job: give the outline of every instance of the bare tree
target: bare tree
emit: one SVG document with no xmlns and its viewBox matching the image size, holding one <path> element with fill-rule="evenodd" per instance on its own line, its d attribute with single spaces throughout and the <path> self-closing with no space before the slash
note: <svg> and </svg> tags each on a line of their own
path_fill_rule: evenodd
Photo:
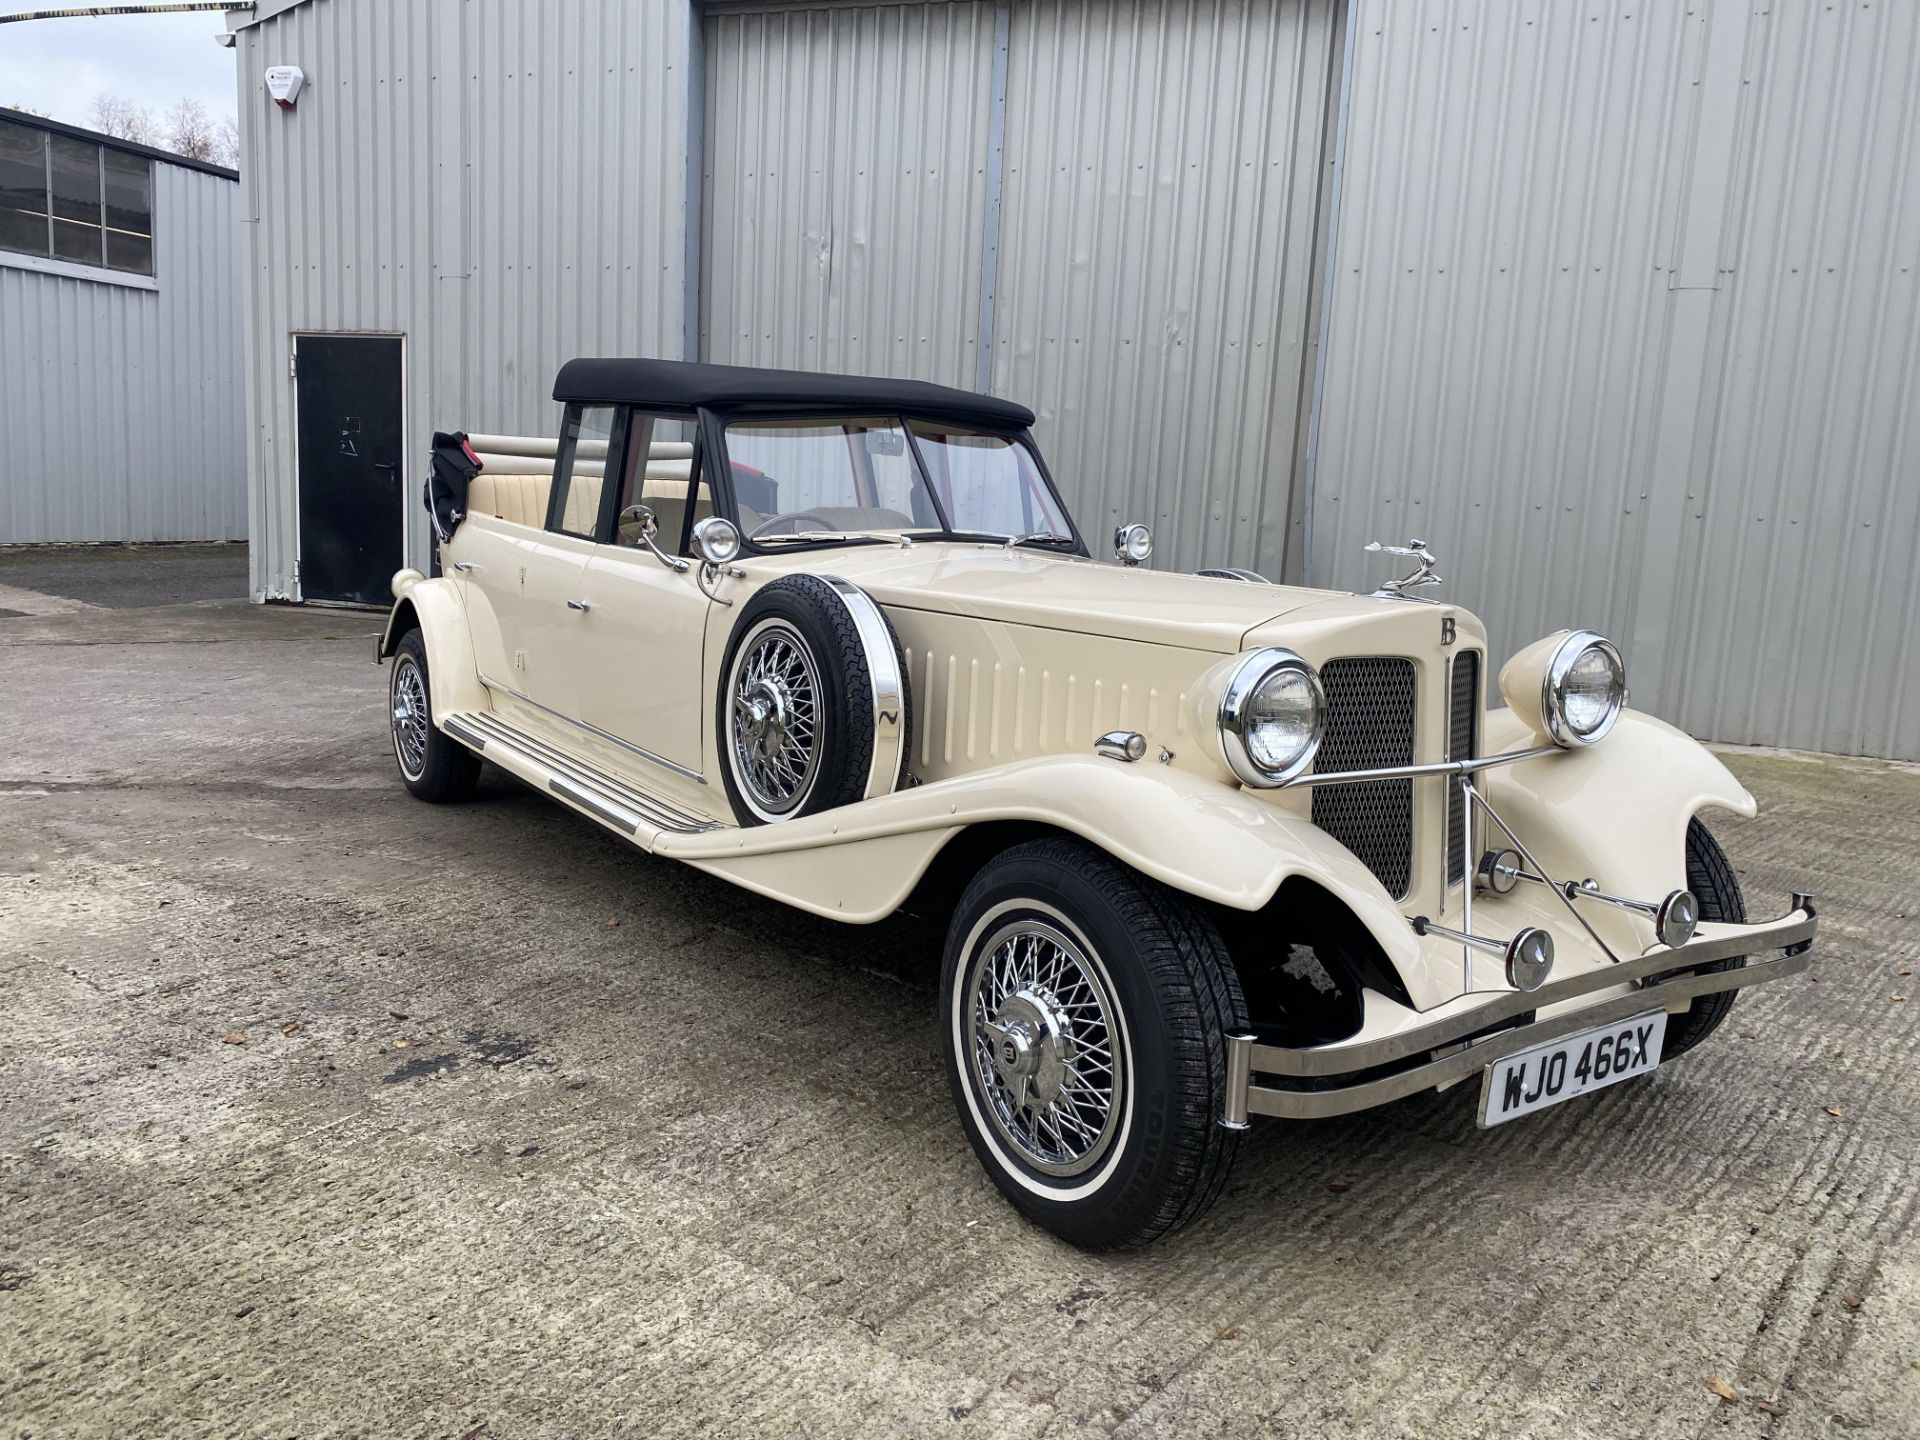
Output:
<svg viewBox="0 0 1920 1440">
<path fill-rule="evenodd" d="M 108 93 L 96 98 L 88 111 L 92 128 L 117 138 L 164 149 L 199 161 L 230 166 L 238 165 L 238 122 L 232 115 L 215 122 L 198 101 L 186 97 L 170 108 L 162 118 L 156 119 L 152 111 Z"/>
<path fill-rule="evenodd" d="M 114 95 L 104 94 L 95 98 L 89 110 L 89 118 L 92 128 L 117 138 L 141 144 L 156 145 L 160 143 L 160 132 L 151 111 Z"/>
<path fill-rule="evenodd" d="M 26 105 L 18 103 L 12 103 L 5 107 L 14 111 L 48 119 L 52 118 L 47 113 Z"/>
<path fill-rule="evenodd" d="M 179 101 L 167 113 L 164 124 L 166 135 L 165 148 L 192 159 L 212 162 L 220 139 L 216 126 L 199 102 L 187 97 Z"/>
</svg>

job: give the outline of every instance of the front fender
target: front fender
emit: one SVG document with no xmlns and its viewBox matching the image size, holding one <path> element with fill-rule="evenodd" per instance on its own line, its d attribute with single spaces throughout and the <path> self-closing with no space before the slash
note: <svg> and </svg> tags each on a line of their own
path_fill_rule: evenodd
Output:
<svg viewBox="0 0 1920 1440">
<path fill-rule="evenodd" d="M 1398 968 L 1417 962 L 1418 941 L 1399 909 L 1364 863 L 1312 823 L 1221 782 L 1168 767 L 1122 763 L 1083 754 L 1039 758 L 913 788 L 778 825 L 661 836 L 654 849 L 819 914 L 861 923 L 882 919 L 904 902 L 944 844 L 968 826 L 999 821 L 1030 821 L 1078 835 L 1134 868 L 1178 890 L 1234 909 L 1258 911 L 1292 875 L 1312 878 L 1348 904 Z"/>
<path fill-rule="evenodd" d="M 1560 752 L 1481 773 L 1484 794 L 1542 864 L 1560 881 L 1592 878 L 1610 892 L 1652 901 L 1686 884 L 1685 839 L 1689 820 L 1706 809 L 1724 809 L 1749 818 L 1758 811 L 1755 800 L 1719 759 L 1686 733 L 1648 714 L 1627 709 L 1607 736 L 1591 747 Z M 1509 711 L 1499 710 L 1486 715 L 1488 755 L 1539 744 L 1538 737 Z M 1479 836 L 1482 850 L 1505 844 L 1496 831 Z"/>
<path fill-rule="evenodd" d="M 427 651 L 431 709 L 436 718 L 452 712 L 489 709 L 487 694 L 479 679 L 465 606 L 452 581 L 444 577 L 427 580 L 416 571 L 404 570 L 396 574 L 393 587 L 397 597 L 381 639 L 379 657 L 390 657 L 409 628 L 420 628 Z"/>
</svg>

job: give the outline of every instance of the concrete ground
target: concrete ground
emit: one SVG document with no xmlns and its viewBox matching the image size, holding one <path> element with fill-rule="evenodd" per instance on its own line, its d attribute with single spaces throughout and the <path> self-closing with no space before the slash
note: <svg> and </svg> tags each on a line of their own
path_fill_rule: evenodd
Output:
<svg viewBox="0 0 1920 1440">
<path fill-rule="evenodd" d="M 1256 1128 L 1225 1198 L 1202 1224 L 1142 1254 L 1086 1256 L 1020 1221 L 979 1172 L 950 1110 L 935 1026 L 934 936 L 903 921 L 861 931 L 812 920 L 644 854 L 497 775 L 461 809 L 408 799 L 388 755 L 369 615 L 224 604 L 87 609 L 0 620 L 0 1435 L 465 1437 L 750 1435 L 1883 1436 L 1920 1435 L 1920 920 L 1920 773 L 1865 761 L 1730 755 L 1763 817 L 1718 825 L 1757 910 L 1772 911 L 1798 883 L 1824 895 L 1822 959 L 1813 974 L 1747 994 L 1712 1043 L 1657 1075 L 1489 1132 L 1477 1130 L 1466 1088 L 1341 1121 Z M 80 585 L 36 571 L 37 591 L 8 554 L 0 583 L 58 598 Z"/>
</svg>

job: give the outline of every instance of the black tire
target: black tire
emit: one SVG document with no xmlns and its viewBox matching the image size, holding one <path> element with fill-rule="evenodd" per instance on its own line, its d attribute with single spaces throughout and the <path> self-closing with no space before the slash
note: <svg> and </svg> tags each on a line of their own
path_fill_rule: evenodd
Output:
<svg viewBox="0 0 1920 1440">
<path fill-rule="evenodd" d="M 1700 902 L 1700 920 L 1743 923 L 1748 919 L 1743 895 L 1732 867 L 1718 841 L 1697 817 L 1689 821 L 1686 839 L 1687 886 Z M 1696 997 L 1687 1013 L 1669 1017 L 1662 1057 L 1665 1064 L 1700 1044 L 1724 1022 L 1738 994 L 1736 989 Z M 1745 965 L 1741 957 L 1677 973 L 1700 974 L 1721 972 Z"/>
<path fill-rule="evenodd" d="M 857 620 L 840 592 L 816 575 L 788 575 L 762 588 L 742 607 L 722 663 L 716 710 L 716 733 L 725 790 L 741 826 L 775 823 L 831 809 L 866 797 L 874 753 L 876 721 L 869 656 Z M 762 716 L 758 732 L 734 700 L 758 652 L 785 644 L 797 658 L 794 672 L 766 693 L 778 696 L 773 729 Z M 899 763 L 887 791 L 904 783 L 911 749 L 912 707 L 903 650 L 889 620 L 875 606 L 901 680 L 902 709 Z M 805 756 L 789 793 L 776 795 L 782 774 L 764 766 L 755 771 L 755 757 L 775 751 Z M 813 699 L 803 707 L 798 697 L 810 691 Z"/>
<path fill-rule="evenodd" d="M 391 741 L 403 782 L 415 797 L 434 803 L 451 803 L 469 798 L 476 786 L 482 764 L 478 756 L 441 731 L 431 717 L 431 690 L 426 649 L 420 629 L 407 630 L 396 648 L 390 668 L 388 702 Z M 418 730 L 413 729 L 413 714 L 416 706 L 426 708 Z"/>
<path fill-rule="evenodd" d="M 950 925 L 942 968 L 943 1046 L 950 1085 L 968 1140 L 994 1183 L 1021 1213 L 1071 1244 L 1097 1250 L 1144 1244 L 1200 1218 L 1219 1196 L 1238 1150 L 1239 1133 L 1221 1126 L 1226 1080 L 1225 1034 L 1247 1028 L 1246 1006 L 1229 954 L 1210 917 L 1186 898 L 1078 840 L 1048 839 L 1015 846 L 989 862 L 966 889 Z M 1063 965 L 1087 964 L 1088 985 L 1054 978 L 1065 996 L 1091 997 L 1071 1009 L 1071 1025 L 1028 1027 L 1028 1038 L 1068 1031 L 1075 1055 L 1066 1086 L 1054 1081 L 1045 1114 L 1083 1085 L 1097 1092 L 1101 1036 L 1111 1059 L 1105 1109 L 1079 1107 L 1080 1134 L 1056 1119 L 1053 1132 L 1062 1139 L 1050 1174 L 1020 1133 L 1045 1141 L 1045 1123 L 1030 1106 L 1017 1106 L 1000 1060 L 1015 1064 L 1005 1033 L 984 1022 L 992 1017 L 1017 1028 L 1023 995 L 1052 993 L 1038 979 L 1023 983 L 993 1011 L 995 980 L 1025 952 L 1045 976 L 1048 952 L 1019 949 L 1033 935 L 1045 947 L 1047 933 L 1062 935 L 1079 951 Z M 1098 1024 L 1102 987 L 1115 1012 Z M 1044 1063 L 1032 1082 L 1047 1092 Z M 1056 1019 L 1065 1001 L 1047 1000 Z"/>
</svg>

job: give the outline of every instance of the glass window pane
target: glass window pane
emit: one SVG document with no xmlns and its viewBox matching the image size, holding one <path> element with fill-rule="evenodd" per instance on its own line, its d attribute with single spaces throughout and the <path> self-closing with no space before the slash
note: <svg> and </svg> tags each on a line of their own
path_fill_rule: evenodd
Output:
<svg viewBox="0 0 1920 1440">
<path fill-rule="evenodd" d="M 108 265 L 113 268 L 148 275 L 153 275 L 152 241 L 150 237 L 111 230 L 107 232 L 106 256 Z"/>
<path fill-rule="evenodd" d="M 732 424 L 727 429 L 727 450 L 742 527 L 751 536 L 758 529 L 762 538 L 815 530 L 912 530 L 938 527 L 939 522 L 899 423 L 890 417 Z"/>
<path fill-rule="evenodd" d="M 0 121 L 0 247 L 44 256 L 49 252 L 45 219 L 47 200 L 45 177 L 44 132 L 11 122 Z"/>
<path fill-rule="evenodd" d="M 52 164 L 52 187 L 53 213 L 58 218 L 89 222 L 98 227 L 101 222 L 100 150 L 98 146 L 63 135 L 48 135 Z"/>
<path fill-rule="evenodd" d="M 630 414 L 627 462 L 613 543 L 629 547 L 641 546 L 644 522 L 635 507 L 644 505 L 652 514 L 656 523 L 655 543 L 668 552 L 680 553 L 690 524 L 712 513 L 704 482 L 701 488 L 702 504 L 689 516 L 688 502 L 695 424 L 692 420 L 655 416 L 636 411 Z"/>
<path fill-rule="evenodd" d="M 592 406 L 576 411 L 578 418 L 562 436 L 562 452 L 564 458 L 571 442 L 571 462 L 565 474 L 554 477 L 561 489 L 555 527 L 559 531 L 590 538 L 595 530 L 603 491 L 606 465 L 618 415 L 616 406 Z"/>
<path fill-rule="evenodd" d="M 1025 446 L 998 435 L 948 430 L 934 424 L 915 421 L 912 427 L 934 484 L 955 530 L 1002 534 L 1069 533 L 1069 527 L 1048 492 Z"/>
<path fill-rule="evenodd" d="M 151 161 L 141 157 L 107 149 L 102 155 L 105 187 L 106 225 L 110 228 L 147 236 L 152 234 L 151 211 Z"/>
<path fill-rule="evenodd" d="M 97 224 L 92 225 L 56 218 L 54 222 L 53 251 L 55 258 L 98 266 L 103 264 L 102 232 Z"/>
</svg>

